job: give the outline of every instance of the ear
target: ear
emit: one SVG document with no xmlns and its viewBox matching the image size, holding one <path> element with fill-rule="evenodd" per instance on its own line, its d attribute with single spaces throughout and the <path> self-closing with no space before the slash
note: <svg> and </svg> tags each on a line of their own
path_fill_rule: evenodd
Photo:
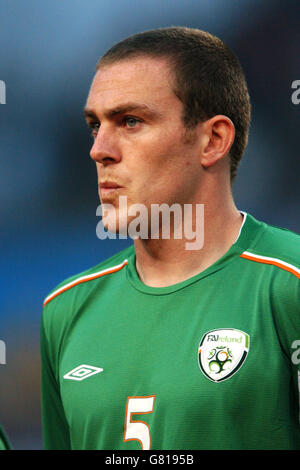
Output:
<svg viewBox="0 0 300 470">
<path fill-rule="evenodd" d="M 201 155 L 201 164 L 206 168 L 210 167 L 227 155 L 234 141 L 235 135 L 235 128 L 233 123 L 227 116 L 221 115 L 217 115 L 202 123 L 201 129 L 202 127 L 203 145 Z"/>
</svg>

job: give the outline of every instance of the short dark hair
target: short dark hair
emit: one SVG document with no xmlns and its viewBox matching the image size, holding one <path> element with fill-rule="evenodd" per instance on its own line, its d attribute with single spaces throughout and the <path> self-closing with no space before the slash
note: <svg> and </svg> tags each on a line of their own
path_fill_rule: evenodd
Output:
<svg viewBox="0 0 300 470">
<path fill-rule="evenodd" d="M 235 178 L 238 165 L 241 159 L 248 140 L 251 110 L 250 100 L 245 77 L 241 66 L 236 56 L 219 38 L 205 31 L 184 27 L 168 27 L 142 32 L 129 37 L 116 44 L 104 54 L 97 65 L 97 70 L 101 67 L 132 57 L 142 56 L 163 57 L 169 60 L 175 74 L 174 93 L 182 101 L 184 110 L 183 121 L 187 128 L 193 128 L 197 123 L 202 122 L 218 114 L 225 115 L 231 119 L 235 127 L 235 139 L 229 153 L 230 157 L 230 170 L 231 182 Z"/>
</svg>

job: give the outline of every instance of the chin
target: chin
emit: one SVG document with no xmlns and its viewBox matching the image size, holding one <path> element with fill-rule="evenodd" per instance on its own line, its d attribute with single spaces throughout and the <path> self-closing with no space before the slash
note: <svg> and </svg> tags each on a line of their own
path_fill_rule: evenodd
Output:
<svg viewBox="0 0 300 470">
<path fill-rule="evenodd" d="M 104 214 L 102 218 L 102 223 L 105 229 L 112 233 L 125 236 L 127 237 L 128 233 L 128 227 L 127 214 L 119 215 L 118 211 L 111 210 L 113 211 L 104 211 Z"/>
</svg>

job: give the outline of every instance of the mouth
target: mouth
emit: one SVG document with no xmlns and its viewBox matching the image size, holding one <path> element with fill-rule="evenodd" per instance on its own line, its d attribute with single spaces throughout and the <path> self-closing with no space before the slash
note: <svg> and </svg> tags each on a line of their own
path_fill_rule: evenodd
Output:
<svg viewBox="0 0 300 470">
<path fill-rule="evenodd" d="M 120 185 L 114 182 L 108 181 L 107 181 L 99 184 L 100 193 L 101 195 L 105 195 L 113 193 L 123 188 Z"/>
</svg>

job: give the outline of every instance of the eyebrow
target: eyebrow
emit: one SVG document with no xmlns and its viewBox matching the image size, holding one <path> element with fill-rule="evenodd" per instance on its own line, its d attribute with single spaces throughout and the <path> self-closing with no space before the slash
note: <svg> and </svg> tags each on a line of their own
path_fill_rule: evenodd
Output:
<svg viewBox="0 0 300 470">
<path fill-rule="evenodd" d="M 150 115 L 155 116 L 161 116 L 161 113 L 156 110 L 154 110 L 148 106 L 130 102 L 131 103 L 126 103 L 115 108 L 105 111 L 104 115 L 109 118 L 128 112 L 137 111 L 141 111 L 145 112 Z M 87 119 L 98 119 L 96 113 L 91 109 L 86 107 L 84 110 L 84 117 Z"/>
</svg>

